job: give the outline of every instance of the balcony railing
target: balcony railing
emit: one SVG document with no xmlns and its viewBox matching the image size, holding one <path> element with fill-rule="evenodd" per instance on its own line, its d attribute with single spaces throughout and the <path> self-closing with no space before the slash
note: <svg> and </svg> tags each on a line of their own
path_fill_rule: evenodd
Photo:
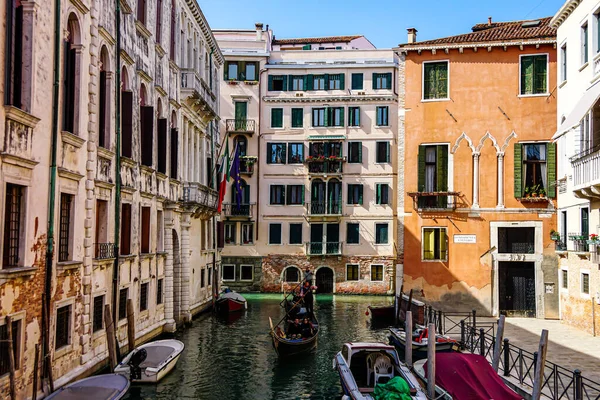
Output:
<svg viewBox="0 0 600 400">
<path fill-rule="evenodd" d="M 305 204 L 308 215 L 312 216 L 331 215 L 342 215 L 342 203 L 339 199 L 335 201 L 327 202 L 310 202 Z"/>
<path fill-rule="evenodd" d="M 114 243 L 95 243 L 95 253 L 94 258 L 98 260 L 115 258 L 115 247 Z"/>
<path fill-rule="evenodd" d="M 254 172 L 254 165 L 257 161 L 257 157 L 253 156 L 241 156 L 240 159 L 240 173 L 247 175 L 252 175 Z"/>
<path fill-rule="evenodd" d="M 244 133 L 252 135 L 255 131 L 255 120 L 245 119 L 226 119 L 226 129 L 227 133 Z"/>
<path fill-rule="evenodd" d="M 585 186 L 600 181 L 600 145 L 584 151 L 570 158 L 573 170 L 573 181 L 575 187 Z"/>
<path fill-rule="evenodd" d="M 223 212 L 226 217 L 242 217 L 253 218 L 253 211 L 255 203 L 243 203 L 239 204 L 223 203 Z"/>
<path fill-rule="evenodd" d="M 306 242 L 306 255 L 342 255 L 342 248 L 343 242 Z"/>
<path fill-rule="evenodd" d="M 212 210 L 216 211 L 218 200 L 218 192 L 214 190 L 203 185 L 192 185 L 183 188 L 183 196 L 182 201 L 186 203 L 194 203 Z"/>
<path fill-rule="evenodd" d="M 326 159 L 317 158 L 313 158 L 305 160 L 308 166 L 309 173 L 314 174 L 341 174 L 343 171 L 343 164 L 346 159 L 339 158 L 332 160 L 325 158 Z"/>
<path fill-rule="evenodd" d="M 430 211 L 434 210 L 438 211 L 447 210 L 453 210 L 456 206 L 456 199 L 461 197 L 461 192 L 449 191 L 438 192 L 410 192 L 406 193 L 413 199 L 413 206 L 416 211 Z"/>
<path fill-rule="evenodd" d="M 573 242 L 573 251 L 578 252 L 589 252 L 589 246 L 588 242 L 589 238 L 589 234 L 585 233 L 568 233 L 568 239 Z"/>
<path fill-rule="evenodd" d="M 564 235 L 554 240 L 555 244 L 555 250 L 558 251 L 567 251 L 567 241 L 565 236 Z"/>
<path fill-rule="evenodd" d="M 203 108 L 206 106 L 212 110 L 213 114 L 217 115 L 219 109 L 216 96 L 210 88 L 194 69 L 181 69 L 181 84 L 182 92 L 188 91 L 184 96 L 188 96 L 195 100 L 196 105 L 200 106 Z M 197 92 L 197 96 L 193 94 Z"/>
</svg>

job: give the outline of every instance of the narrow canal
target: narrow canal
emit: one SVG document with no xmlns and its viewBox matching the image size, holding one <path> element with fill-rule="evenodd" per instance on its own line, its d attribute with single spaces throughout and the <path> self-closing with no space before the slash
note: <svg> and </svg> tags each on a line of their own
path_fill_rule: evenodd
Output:
<svg viewBox="0 0 600 400">
<path fill-rule="evenodd" d="M 186 348 L 174 371 L 159 384 L 147 386 L 132 385 L 126 399 L 175 399 L 240 400 L 341 399 L 341 390 L 337 373 L 332 370 L 332 360 L 345 341 L 387 341 L 387 329 L 372 329 L 365 313 L 369 304 L 378 305 L 389 304 L 392 298 L 371 296 L 316 295 L 315 310 L 321 326 L 317 351 L 311 354 L 290 359 L 278 359 L 268 334 L 270 316 L 277 322 L 284 314 L 279 306 L 282 296 L 274 295 L 251 294 L 245 296 L 248 300 L 248 309 L 244 314 L 225 320 L 215 317 L 209 313 L 194 320 L 192 327 L 178 334 L 177 338 L 185 343 Z"/>
</svg>

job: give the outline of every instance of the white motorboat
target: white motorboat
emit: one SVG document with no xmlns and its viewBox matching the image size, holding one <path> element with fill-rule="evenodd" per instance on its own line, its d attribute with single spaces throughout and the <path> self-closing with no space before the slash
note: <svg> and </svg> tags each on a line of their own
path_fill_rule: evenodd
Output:
<svg viewBox="0 0 600 400">
<path fill-rule="evenodd" d="M 341 351 L 337 353 L 333 361 L 333 368 L 337 370 L 340 376 L 341 385 L 344 393 L 342 400 L 372 400 L 377 384 L 384 384 L 398 377 L 405 381 L 408 394 L 415 399 L 426 400 L 427 397 L 416 378 L 404 364 L 400 362 L 398 355 L 394 347 L 381 343 L 345 343 Z"/>
<path fill-rule="evenodd" d="M 129 379 L 119 374 L 104 374 L 83 379 L 62 387 L 51 394 L 45 399 L 62 400 L 82 399 L 91 400 L 117 400 L 122 398 L 126 393 L 130 385 Z"/>
<path fill-rule="evenodd" d="M 142 383 L 157 383 L 174 368 L 184 348 L 184 344 L 181 341 L 173 339 L 168 339 L 150 342 L 140 346 L 126 356 L 123 360 L 115 369 L 115 373 L 121 374 L 127 376 L 130 381 Z"/>
</svg>

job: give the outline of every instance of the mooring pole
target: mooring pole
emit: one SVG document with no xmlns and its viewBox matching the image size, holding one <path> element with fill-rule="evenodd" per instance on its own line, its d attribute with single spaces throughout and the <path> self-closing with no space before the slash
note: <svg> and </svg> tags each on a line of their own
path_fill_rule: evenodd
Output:
<svg viewBox="0 0 600 400">
<path fill-rule="evenodd" d="M 16 400 L 15 372 L 15 364 L 14 355 L 13 340 L 12 323 L 12 319 L 10 316 L 6 316 L 7 339 L 8 343 L 8 350 L 9 372 L 10 396 L 11 400 Z"/>
<path fill-rule="evenodd" d="M 34 366 L 33 387 L 32 400 L 37 400 L 38 382 L 38 378 L 39 370 L 38 372 L 39 360 L 39 352 L 40 344 L 35 344 Z"/>
<path fill-rule="evenodd" d="M 105 321 L 109 358 L 110 368 L 112 372 L 117 364 L 116 342 L 115 329 L 111 313 L 111 308 L 109 304 L 106 304 L 104 310 L 104 323 Z"/>
<path fill-rule="evenodd" d="M 408 368 L 412 368 L 412 333 L 413 329 L 412 322 L 413 324 L 412 316 L 412 312 L 407 310 L 405 321 L 405 363 Z"/>
<path fill-rule="evenodd" d="M 128 345 L 128 351 L 130 352 L 135 349 L 135 316 L 133 300 L 131 299 L 127 299 L 127 323 Z"/>
<path fill-rule="evenodd" d="M 546 355 L 548 340 L 548 330 L 544 329 L 541 334 L 537 355 L 537 359 L 535 365 L 536 366 L 534 374 L 534 383 L 533 387 L 532 400 L 539 400 L 541 396 L 542 387 L 544 382 L 544 369 L 545 365 Z"/>
<path fill-rule="evenodd" d="M 435 366 L 435 353 L 436 335 L 435 337 L 436 328 L 434 323 L 430 323 L 428 326 L 427 359 L 427 394 L 429 399 L 435 399 L 435 377 L 436 373 Z"/>
<path fill-rule="evenodd" d="M 499 366 L 500 355 L 501 351 L 503 339 L 505 320 L 505 316 L 501 315 L 498 323 L 498 327 L 495 339 L 493 355 L 492 366 L 495 371 L 498 372 Z M 505 370 L 507 367 L 505 364 Z"/>
</svg>

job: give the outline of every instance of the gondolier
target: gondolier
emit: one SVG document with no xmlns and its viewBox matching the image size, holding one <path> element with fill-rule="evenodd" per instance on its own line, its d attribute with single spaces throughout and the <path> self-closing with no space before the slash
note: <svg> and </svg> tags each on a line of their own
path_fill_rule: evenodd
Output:
<svg viewBox="0 0 600 400">
<path fill-rule="evenodd" d="M 304 281 L 303 285 L 300 290 L 300 296 L 304 299 L 304 303 L 306 310 L 306 312 L 310 315 L 312 315 L 313 311 L 313 306 L 314 300 L 312 291 L 312 287 L 310 281 L 306 280 L 307 281 Z"/>
</svg>

